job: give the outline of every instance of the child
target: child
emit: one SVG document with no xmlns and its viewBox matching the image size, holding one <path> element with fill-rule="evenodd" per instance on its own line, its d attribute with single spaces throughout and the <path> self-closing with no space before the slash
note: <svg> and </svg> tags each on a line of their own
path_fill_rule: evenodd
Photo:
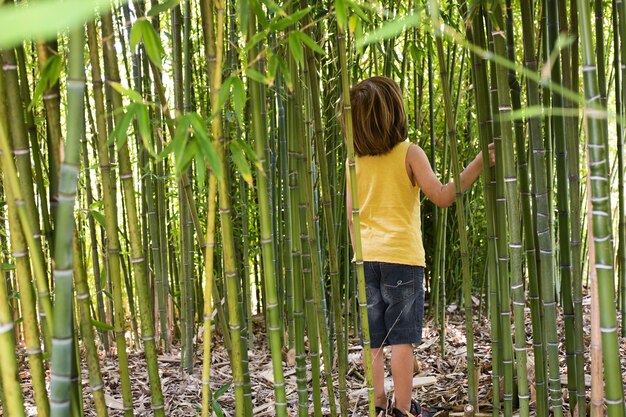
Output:
<svg viewBox="0 0 626 417">
<path fill-rule="evenodd" d="M 448 207 L 455 200 L 455 186 L 452 181 L 443 186 L 433 171 L 425 153 L 419 146 L 406 141 L 408 128 L 401 90 L 393 80 L 385 77 L 372 77 L 361 82 L 350 91 L 352 113 L 362 246 L 366 285 L 366 293 L 377 415 L 388 412 L 395 417 L 429 417 L 428 411 L 412 399 L 413 345 L 421 342 L 424 297 L 423 282 L 425 255 L 421 233 L 420 208 L 420 190 L 439 207 Z M 386 344 L 391 346 L 391 366 L 396 402 L 388 405 L 384 385 L 384 359 L 383 348 Z M 478 177 L 483 167 L 482 152 L 461 172 L 461 189 L 466 191 Z M 351 193 L 348 185 L 347 210 L 352 240 L 353 236 Z M 489 159 L 491 167 L 496 162 L 492 143 L 489 148 Z"/>
</svg>

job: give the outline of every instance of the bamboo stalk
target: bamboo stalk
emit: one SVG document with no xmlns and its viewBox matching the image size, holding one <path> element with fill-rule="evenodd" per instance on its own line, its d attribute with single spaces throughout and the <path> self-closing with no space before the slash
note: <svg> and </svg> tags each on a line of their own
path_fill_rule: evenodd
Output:
<svg viewBox="0 0 626 417">
<path fill-rule="evenodd" d="M 605 376 L 605 400 L 609 417 L 624 416 L 624 391 L 620 371 L 616 316 L 616 308 L 614 302 L 614 288 L 613 249 L 611 241 L 611 222 L 608 149 L 605 145 L 603 136 L 607 122 L 603 115 L 604 109 L 599 101 L 598 77 L 591 31 L 589 5 L 581 0 L 577 2 L 580 13 L 580 27 L 583 64 L 583 73 L 586 110 L 584 114 L 588 143 L 589 176 L 590 180 L 589 197 L 592 202 L 593 239 L 595 248 L 594 264 L 597 272 L 600 307 L 600 324 L 602 332 L 602 347 Z"/>
<path fill-rule="evenodd" d="M 115 172 L 112 168 L 107 140 L 107 124 L 105 119 L 104 100 L 96 30 L 94 22 L 89 22 L 87 26 L 87 41 L 89 46 L 95 108 L 96 112 L 97 144 L 98 156 L 102 186 L 102 195 L 105 213 L 105 224 L 108 264 L 108 271 L 113 301 L 113 322 L 119 367 L 121 389 L 125 417 L 133 417 L 133 401 L 131 389 L 125 333 L 125 319 L 120 264 L 120 246 L 118 232 L 117 209 L 116 196 L 114 186 L 115 182 Z M 110 46 L 104 43 L 104 51 Z"/>
<path fill-rule="evenodd" d="M 71 32 L 70 38 L 70 51 L 67 87 L 68 95 L 67 134 L 63 159 L 60 170 L 59 201 L 55 223 L 55 249 L 54 253 L 55 267 L 54 273 L 55 285 L 55 299 L 53 329 L 51 370 L 50 405 L 52 416 L 67 416 L 72 410 L 70 398 L 72 390 L 70 384 L 73 372 L 73 361 L 76 360 L 74 349 L 73 314 L 73 266 L 74 210 L 78 177 L 80 168 L 80 142 L 84 132 L 84 102 L 85 72 L 83 59 L 84 53 L 84 26 Z"/>
<path fill-rule="evenodd" d="M 475 365 L 474 358 L 473 325 L 471 290 L 471 277 L 469 261 L 468 241 L 467 236 L 464 204 L 460 178 L 460 164 L 458 156 L 455 121 L 452 111 L 452 101 L 449 88 L 449 75 L 445 62 L 442 39 L 439 32 L 435 29 L 435 42 L 438 60 L 444 103 L 444 108 L 446 123 L 446 137 L 450 148 L 453 177 L 455 188 L 456 209 L 461 249 L 461 258 L 463 278 L 463 296 L 465 317 L 467 352 L 468 380 L 468 401 L 473 407 L 477 407 L 478 402 L 475 395 L 476 391 Z M 433 26 L 437 28 L 437 18 L 431 13 L 433 20 Z"/>
<path fill-rule="evenodd" d="M 346 37 L 344 29 L 346 22 L 338 21 L 338 35 L 339 55 L 341 67 L 341 82 L 343 94 L 342 105 L 342 111 L 344 119 L 347 150 L 347 157 L 350 183 L 352 202 L 352 219 L 354 230 L 354 247 L 359 299 L 359 312 L 363 338 L 363 358 L 365 365 L 365 378 L 368 390 L 369 417 L 375 417 L 375 403 L 373 385 L 373 380 L 370 339 L 367 315 L 367 306 L 365 298 L 365 281 L 363 264 L 360 225 L 359 206 L 357 190 L 356 173 L 354 158 L 354 147 L 348 73 L 346 61 Z"/>
</svg>

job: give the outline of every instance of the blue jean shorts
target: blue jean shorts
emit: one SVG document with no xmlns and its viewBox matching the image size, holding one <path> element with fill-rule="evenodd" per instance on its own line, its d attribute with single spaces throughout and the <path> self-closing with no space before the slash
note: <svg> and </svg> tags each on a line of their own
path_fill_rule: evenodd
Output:
<svg viewBox="0 0 626 417">
<path fill-rule="evenodd" d="M 424 267 L 381 262 L 369 262 L 365 261 L 364 265 L 368 319 L 370 336 L 370 344 L 373 349 L 388 345 L 409 344 L 420 344 L 422 339 L 422 326 L 424 310 L 424 291 L 423 287 Z"/>
</svg>

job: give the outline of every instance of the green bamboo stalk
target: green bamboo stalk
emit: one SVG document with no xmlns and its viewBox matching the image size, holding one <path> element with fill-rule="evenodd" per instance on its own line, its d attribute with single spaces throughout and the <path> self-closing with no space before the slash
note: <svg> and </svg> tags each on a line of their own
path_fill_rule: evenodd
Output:
<svg viewBox="0 0 626 417">
<path fill-rule="evenodd" d="M 579 138 L 577 117 L 564 117 L 565 138 L 567 151 L 567 168 L 569 195 L 569 210 L 571 265 L 571 287 L 573 310 L 572 326 L 573 338 L 569 343 L 573 345 L 573 350 L 575 369 L 576 400 L 572 408 L 579 404 L 577 408 L 579 417 L 586 417 L 586 392 L 584 376 L 584 363 L 583 310 L 581 243 L 582 237 L 580 211 L 581 202 L 580 197 L 580 187 Z M 578 84 L 573 84 L 573 79 L 577 80 L 573 73 L 577 73 L 578 67 L 574 72 L 571 67 L 578 58 L 571 55 L 577 52 L 577 41 L 561 50 L 562 62 L 562 82 L 564 87 L 573 91 L 578 91 Z M 559 0 L 558 6 L 559 22 L 559 31 L 565 36 L 575 36 L 568 27 L 567 16 L 567 7 L 564 0 Z M 563 105 L 565 109 L 577 109 L 577 103 L 565 97 L 563 97 Z M 576 17 L 572 13 L 572 26 Z"/>
<path fill-rule="evenodd" d="M 230 202 L 226 173 L 223 178 L 218 184 L 218 194 L 224 262 L 228 301 L 229 325 L 232 347 L 231 362 L 233 369 L 233 376 L 236 404 L 236 417 L 243 417 L 246 411 L 244 387 L 243 352 L 243 347 L 240 342 L 241 322 L 240 314 L 237 304 L 237 283 L 238 279 L 235 264 Z M 224 28 L 224 4 L 222 0 L 208 0 L 202 10 L 204 15 L 203 20 L 207 26 L 205 30 L 205 46 L 207 50 L 211 91 L 211 108 L 213 112 L 218 112 L 219 93 L 222 82 L 222 75 Z M 225 167 L 221 118 L 215 116 L 211 122 L 211 131 L 221 167 Z"/>
<path fill-rule="evenodd" d="M 282 362 L 282 334 L 278 304 L 278 297 L 276 289 L 275 268 L 274 260 L 276 256 L 271 225 L 271 210 L 268 189 L 268 173 L 265 169 L 266 165 L 266 146 L 267 128 L 261 116 L 261 108 L 265 106 L 265 102 L 261 100 L 260 83 L 250 79 L 249 83 L 250 99 L 250 111 L 256 151 L 259 161 L 257 165 L 257 189 L 260 231 L 260 241 L 263 264 L 263 283 L 267 301 L 266 309 L 268 321 L 267 325 L 272 359 L 272 364 L 274 379 L 275 406 L 276 416 L 283 417 L 287 416 L 287 403 Z M 256 25 L 254 16 L 250 16 L 248 26 L 248 39 L 254 35 Z M 247 54 L 250 61 L 254 59 L 254 48 Z"/>
<path fill-rule="evenodd" d="M 204 330 L 202 385 L 202 417 L 209 417 L 211 408 L 210 374 L 211 364 L 211 324 L 213 313 L 213 298 L 212 298 L 214 282 L 214 259 L 215 237 L 215 224 L 217 184 L 215 176 L 211 175 L 209 179 L 208 209 L 207 228 L 205 256 L 205 263 L 204 314 L 203 318 Z"/>
<path fill-rule="evenodd" d="M 529 396 L 527 376 L 526 356 L 525 315 L 524 286 L 522 274 L 522 242 L 521 238 L 519 204 L 517 189 L 517 178 L 513 152 L 513 141 L 511 121 L 507 113 L 511 112 L 511 101 L 507 69 L 496 64 L 498 95 L 498 103 L 502 140 L 502 176 L 506 190 L 506 204 L 508 219 L 508 234 L 510 238 L 509 248 L 510 252 L 510 288 L 505 289 L 510 291 L 513 303 L 515 326 L 515 353 L 517 369 L 518 389 L 518 396 L 520 403 L 520 416 L 529 416 Z M 506 57 L 506 50 L 504 34 L 504 23 L 501 6 L 494 11 L 495 22 L 493 36 L 495 53 Z M 508 293 L 501 301 L 502 312 L 506 309 L 509 313 L 503 316 L 502 326 L 503 334 L 510 321 L 510 311 Z M 511 339 L 506 336 L 504 348 L 504 360 L 514 360 L 509 355 L 510 344 Z M 505 361 L 505 415 L 507 415 L 507 397 L 507 364 Z M 507 251 L 505 247 L 503 252 L 498 251 L 501 259 Z M 508 394 L 513 395 L 512 389 Z"/>
<path fill-rule="evenodd" d="M 95 23 L 89 22 L 87 26 L 87 40 L 89 47 L 94 100 L 96 114 L 97 146 L 102 186 L 102 195 L 104 206 L 108 264 L 108 271 L 113 301 L 113 322 L 118 361 L 123 404 L 125 417 L 133 417 L 133 399 L 131 389 L 125 333 L 125 319 L 120 264 L 120 246 L 118 233 L 117 208 L 115 188 L 115 172 L 112 168 L 112 162 L 109 156 L 109 148 L 107 136 L 107 126 L 100 66 L 98 42 Z M 110 46 L 105 42 L 104 49 L 106 50 Z"/>
<path fill-rule="evenodd" d="M 354 233 L 354 248 L 356 264 L 356 272 L 358 284 L 360 322 L 362 327 L 363 343 L 363 357 L 365 365 L 365 376 L 368 392 L 369 417 L 375 417 L 375 404 L 373 384 L 372 362 L 369 329 L 367 314 L 367 304 L 365 298 L 365 282 L 362 253 L 359 208 L 357 189 L 356 171 L 354 157 L 354 148 L 352 119 L 347 68 L 346 37 L 344 29 L 345 22 L 338 19 L 338 36 L 339 56 L 341 72 L 341 82 L 343 95 L 342 102 L 342 113 L 344 118 L 348 165 L 352 203 L 352 221 Z"/>
<path fill-rule="evenodd" d="M 521 202 L 523 221 L 524 243 L 529 280 L 529 298 L 531 306 L 531 317 L 533 338 L 536 342 L 534 344 L 534 350 L 536 374 L 544 375 L 544 357 L 542 348 L 543 342 L 543 331 L 541 321 L 541 309 L 538 291 L 537 264 L 535 244 L 535 226 L 532 219 L 531 196 L 528 166 L 526 154 L 525 139 L 523 129 L 523 123 L 521 119 L 513 120 L 515 133 L 518 174 L 520 185 Z M 515 73 L 509 69 L 509 84 L 511 91 L 511 98 L 513 111 L 521 110 L 521 89 Z M 507 7 L 509 11 L 507 17 L 507 53 L 509 60 L 514 61 L 515 52 L 514 47 L 513 19 L 510 0 L 507 0 Z M 545 413 L 545 402 L 537 400 L 537 413 Z M 516 349 L 525 348 L 525 343 L 520 337 L 516 335 Z M 516 324 L 516 330 L 520 325 Z"/>
<path fill-rule="evenodd" d="M 80 142 L 84 132 L 84 101 L 85 75 L 83 58 L 84 54 L 84 26 L 71 32 L 68 78 L 67 134 L 63 161 L 60 168 L 59 201 L 55 223 L 55 244 L 54 259 L 55 299 L 53 329 L 50 394 L 51 416 L 67 416 L 71 411 L 70 401 L 71 395 L 72 362 L 75 361 L 73 323 L 73 266 L 74 210 L 77 184 L 80 167 Z"/>
<path fill-rule="evenodd" d="M 535 197 L 535 209 L 533 227 L 533 234 L 529 236 L 530 228 L 526 227 L 526 243 L 528 251 L 532 250 L 529 242 L 536 240 L 537 245 L 531 245 L 538 249 L 536 261 L 538 267 L 535 280 L 533 274 L 529 274 L 529 297 L 531 301 L 533 322 L 533 349 L 535 357 L 535 383 L 537 395 L 537 412 L 545 414 L 547 410 L 547 388 L 545 379 L 546 371 L 544 332 L 543 325 L 538 322 L 540 317 L 542 318 L 539 281 L 541 282 L 544 273 L 548 273 L 547 277 L 551 277 L 550 266 L 552 250 L 548 248 L 547 242 L 544 237 L 545 232 L 539 233 L 548 227 L 546 210 L 544 153 L 541 138 L 541 121 L 538 116 L 528 117 L 528 133 L 531 152 L 532 192 Z M 536 73 L 538 66 L 535 48 L 535 42 L 533 18 L 533 3 L 525 0 L 520 2 L 520 8 L 522 19 L 522 34 L 524 50 L 524 63 L 532 71 Z M 527 79 L 526 84 L 528 106 L 539 105 L 539 93 L 537 84 Z M 531 256 L 527 251 L 527 256 Z"/>
<path fill-rule="evenodd" d="M 5 103 L 5 88 L 4 71 L 0 71 L 0 155 L 2 159 L 2 170 L 5 176 L 4 183 L 8 209 L 10 238 L 13 255 L 16 266 L 16 273 L 20 295 L 20 303 L 24 320 L 24 330 L 25 342 L 31 373 L 37 411 L 41 416 L 49 416 L 49 406 L 45 384 L 45 376 L 36 310 L 36 301 L 31 282 L 31 268 L 28 257 L 30 248 L 32 251 L 35 247 L 27 247 L 25 241 L 29 239 L 33 242 L 32 236 L 29 232 L 30 223 L 24 221 L 27 216 L 24 202 L 21 198 L 17 169 L 10 152 L 11 147 L 9 143 L 7 109 Z M 10 320 L 11 326 L 5 324 L 5 332 L 11 332 L 14 323 Z M 8 378 L 5 382 L 10 386 L 10 391 L 15 392 L 11 386 L 12 381 Z M 6 283 L 2 277 L 4 290 L 6 292 Z M 10 353 L 6 356 L 13 356 L 14 354 Z M 9 371 L 13 365 L 9 364 Z M 12 338 L 12 333 L 8 333 Z M 19 395 L 15 393 L 9 395 Z M 46 322 L 41 323 L 45 326 Z"/>
<path fill-rule="evenodd" d="M 619 17 L 619 32 L 616 30 L 614 35 L 616 38 L 615 45 L 620 45 L 614 48 L 614 53 L 617 54 L 619 49 L 619 61 L 621 70 L 619 78 L 621 79 L 621 89 L 617 89 L 617 83 L 618 76 L 616 70 L 616 103 L 620 103 L 619 108 L 617 112 L 622 118 L 619 123 L 617 150 L 618 166 L 618 201 L 619 209 L 618 213 L 619 217 L 618 226 L 619 243 L 618 250 L 618 260 L 621 300 L 620 308 L 623 321 L 626 316 L 626 200 L 625 193 L 626 181 L 624 175 L 624 171 L 626 170 L 624 161 L 625 153 L 624 141 L 626 136 L 626 125 L 624 121 L 625 108 L 626 104 L 626 49 L 623 42 L 626 37 L 626 3 L 622 0 L 616 0 L 615 4 L 615 8 Z M 626 325 L 622 324 L 622 335 L 626 337 Z M 619 42 L 617 39 L 619 33 Z"/>
<path fill-rule="evenodd" d="M 46 194 L 46 187 L 44 183 L 43 166 L 36 125 L 33 112 L 31 108 L 27 107 L 24 112 L 25 116 L 25 121 L 31 146 L 37 191 L 39 198 L 38 205 L 41 212 L 41 220 L 43 224 L 44 236 L 51 237 L 51 222 Z M 31 101 L 26 64 L 26 59 L 23 46 L 16 49 L 20 82 L 21 97 L 23 103 L 30 103 Z"/>
<path fill-rule="evenodd" d="M 498 255 L 497 251 L 495 229 L 495 178 L 491 169 L 488 169 L 487 161 L 483 160 L 483 167 L 482 176 L 485 192 L 485 204 L 487 216 L 488 256 L 488 272 L 489 310 L 492 323 L 498 323 L 498 313 L 500 308 L 499 293 L 499 284 L 497 264 Z M 493 136 L 492 123 L 493 125 L 487 77 L 487 69 L 484 58 L 472 53 L 473 80 L 476 85 L 475 89 L 479 137 L 483 154 L 488 153 L 488 144 L 492 142 Z M 501 351 L 500 330 L 498 325 L 491 325 L 492 347 L 492 375 L 493 393 L 500 393 L 500 373 Z M 468 38 L 478 46 L 484 49 L 485 41 L 485 33 L 481 13 L 474 13 L 471 24 L 471 32 L 468 31 Z M 493 395 L 493 415 L 499 415 L 500 402 L 499 395 Z"/>
<path fill-rule="evenodd" d="M 86 352 L 86 356 L 89 373 L 89 381 L 91 392 L 93 393 L 96 415 L 99 417 L 104 417 L 108 416 L 107 407 L 104 395 L 104 384 L 101 373 L 97 348 L 95 344 L 95 340 L 91 314 L 91 297 L 87 280 L 86 269 L 82 257 L 82 249 L 77 227 L 74 231 L 74 238 L 73 247 L 75 260 L 74 265 L 74 282 L 76 289 L 76 301 L 79 307 L 80 327 L 83 342 Z"/>
<path fill-rule="evenodd" d="M 103 294 L 103 290 L 101 282 L 101 272 L 99 259 L 100 255 L 95 224 L 94 215 L 88 215 L 88 224 L 90 237 L 94 282 L 96 293 L 97 312 L 95 317 L 101 322 L 106 322 Z M 86 92 L 85 98 L 86 110 L 93 137 L 96 138 L 97 134 L 93 117 Z M 84 137 L 82 143 L 83 166 L 89 167 L 89 150 L 86 137 Z M 99 335 L 105 352 L 109 352 L 109 334 L 105 329 L 99 329 Z M 87 185 L 86 190 L 86 199 L 87 207 L 92 207 L 93 201 L 93 193 L 91 187 Z M 84 173 L 86 184 L 92 184 L 91 179 L 90 169 L 86 169 Z"/>
<path fill-rule="evenodd" d="M 25 210 L 25 216 L 20 216 L 21 222 L 28 221 L 28 225 L 22 226 L 32 259 L 32 265 L 37 291 L 37 297 L 40 304 L 40 315 L 45 348 L 48 352 L 51 344 L 52 310 L 47 279 L 46 265 L 43 259 L 43 254 L 38 212 L 35 204 L 30 156 L 30 149 L 25 129 L 15 55 L 13 51 L 3 51 L 0 62 L 2 66 L 5 92 L 0 96 L 2 100 L 6 99 L 6 118 L 11 121 L 9 125 L 11 144 L 8 145 L 15 157 L 16 174 L 22 179 L 19 191 L 13 190 L 12 194 L 19 200 L 20 211 Z"/>
<path fill-rule="evenodd" d="M 561 302 L 563 306 L 563 313 L 565 324 L 565 332 L 566 360 L 568 372 L 568 385 L 570 409 L 575 409 L 577 398 L 577 379 L 574 338 L 574 316 L 572 296 L 572 267 L 570 242 L 569 199 L 569 184 L 568 177 L 566 138 L 571 132 L 565 125 L 564 117 L 554 114 L 551 118 L 552 135 L 555 145 L 555 150 L 557 174 L 557 204 L 559 229 L 559 252 L 561 287 Z M 548 40 L 548 47 L 551 52 L 556 46 L 559 29 L 558 18 L 558 5 L 556 0 L 549 0 L 547 4 Z M 561 71 L 561 60 L 557 57 L 552 66 L 551 77 L 554 82 L 560 84 L 562 80 Z M 553 91 L 552 96 L 552 108 L 562 108 L 564 104 L 563 96 Z M 569 57 L 566 48 L 561 51 L 563 61 L 567 63 L 563 72 L 569 75 Z"/>
<path fill-rule="evenodd" d="M 329 274 L 331 282 L 331 296 L 333 307 L 334 318 L 333 322 L 334 326 L 335 339 L 337 346 L 338 376 L 338 387 L 341 415 L 345 416 L 347 412 L 347 400 L 346 375 L 347 369 L 346 358 L 343 353 L 347 345 L 341 321 L 342 313 L 342 305 L 340 291 L 339 269 L 336 250 L 337 246 L 334 230 L 335 223 L 332 208 L 331 194 L 326 156 L 326 149 L 323 139 L 322 115 L 320 110 L 319 83 L 316 61 L 312 52 L 308 47 L 306 51 L 307 61 L 307 71 L 309 78 L 309 87 L 311 94 L 311 105 L 313 116 L 313 135 L 316 159 L 319 166 L 324 224 L 327 237 L 329 264 Z M 331 399 L 331 415 L 335 410 L 334 395 L 330 395 L 330 390 L 328 395 Z M 333 376 L 326 370 L 328 376 Z M 332 387 L 331 383 L 326 386 Z"/>
<path fill-rule="evenodd" d="M 6 282 L 3 276 L 0 279 L 0 348 L 2 352 L 3 360 L 0 369 L 0 376 L 2 388 L 2 404 L 8 415 L 18 417 L 25 417 L 24 402 L 23 395 L 18 374 L 19 370 L 15 354 L 14 324 L 9 306 Z M 5 129 L 0 125 L 0 131 Z M 5 148 L 0 147 L 0 151 Z"/>
<path fill-rule="evenodd" d="M 586 110 L 584 114 L 588 139 L 590 178 L 591 188 L 589 189 L 592 205 L 593 233 L 595 249 L 594 261 L 597 272 L 600 307 L 600 325 L 602 333 L 602 346 L 605 386 L 605 401 L 609 417 L 624 416 L 624 390 L 620 372 L 619 360 L 620 356 L 618 347 L 616 314 L 614 290 L 615 286 L 613 264 L 614 260 L 612 244 L 609 175 L 609 151 L 605 144 L 603 136 L 606 124 L 605 110 L 598 101 L 599 96 L 594 47 L 591 32 L 591 18 L 588 4 L 582 0 L 577 2 L 580 15 L 580 25 L 585 101 Z"/>
<path fill-rule="evenodd" d="M 161 416 L 165 414 L 163 397 L 158 369 L 158 365 L 153 323 L 145 267 L 145 262 L 137 212 L 133 177 L 129 154 L 128 143 L 124 142 L 118 149 L 119 164 L 123 195 L 123 200 L 126 205 L 127 223 L 131 246 L 130 253 L 139 305 L 139 309 L 141 320 L 141 337 L 144 344 L 152 401 L 152 409 L 156 416 Z M 107 66 L 109 79 L 117 81 L 119 77 L 115 48 L 112 44 L 104 50 L 105 65 Z M 114 39 L 110 15 L 103 17 L 103 32 Z M 115 91 L 111 91 L 113 108 L 118 109 L 122 108 L 121 96 Z M 115 119 L 118 124 L 121 114 L 117 113 Z"/>
<path fill-rule="evenodd" d="M 474 355 L 473 328 L 472 302 L 471 295 L 471 277 L 469 261 L 469 256 L 463 195 L 461 188 L 459 158 L 457 149 L 455 120 L 452 111 L 452 101 L 449 88 L 449 74 L 446 67 L 442 39 L 439 32 L 435 29 L 435 42 L 439 66 L 439 71 L 443 95 L 446 126 L 446 137 L 450 148 L 452 169 L 455 186 L 455 200 L 457 205 L 456 209 L 461 249 L 461 259 L 463 275 L 463 295 L 465 316 L 467 352 L 468 378 L 468 401 L 476 410 L 478 402 L 476 396 L 476 383 Z M 437 27 L 436 14 L 433 18 L 433 27 Z"/>
<path fill-rule="evenodd" d="M 302 156 L 297 154 L 301 153 L 296 142 L 301 138 L 298 134 L 298 126 L 294 120 L 299 111 L 296 102 L 294 89 L 292 88 L 287 92 L 286 109 L 286 115 L 288 162 L 288 173 L 287 182 L 288 188 L 287 197 L 289 201 L 289 214 L 286 222 L 289 226 L 290 236 L 290 246 L 292 269 L 291 279 L 293 287 L 293 318 L 296 368 L 296 378 L 298 397 L 298 417 L 305 417 L 309 415 L 308 406 L 308 392 L 305 341 L 305 323 L 306 295 L 305 281 L 306 267 L 311 268 L 305 262 L 306 241 L 302 241 L 303 230 L 307 230 L 301 218 L 303 214 L 300 209 L 301 199 L 300 189 L 302 180 L 298 167 Z M 316 408 L 319 404 L 319 395 L 314 399 Z M 315 327 L 318 323 L 313 320 L 312 322 Z M 294 69 L 290 69 L 293 78 Z M 313 339 L 313 343 L 317 344 L 317 339 Z M 310 280 L 310 269 L 307 274 Z M 316 372 L 319 372 L 319 361 Z M 291 65 L 295 67 L 292 60 Z M 319 389 L 319 385 L 315 387 Z"/>
</svg>

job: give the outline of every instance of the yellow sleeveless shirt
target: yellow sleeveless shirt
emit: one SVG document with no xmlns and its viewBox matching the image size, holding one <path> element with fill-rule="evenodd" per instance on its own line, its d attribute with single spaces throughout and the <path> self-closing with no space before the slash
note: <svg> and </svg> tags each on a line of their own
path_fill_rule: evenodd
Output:
<svg viewBox="0 0 626 417">
<path fill-rule="evenodd" d="M 406 156 L 411 142 L 401 142 L 385 155 L 355 157 L 363 255 L 363 260 L 421 266 L 425 266 L 425 253 L 422 240 L 420 209 L 420 187 L 411 183 L 406 170 Z"/>
</svg>

